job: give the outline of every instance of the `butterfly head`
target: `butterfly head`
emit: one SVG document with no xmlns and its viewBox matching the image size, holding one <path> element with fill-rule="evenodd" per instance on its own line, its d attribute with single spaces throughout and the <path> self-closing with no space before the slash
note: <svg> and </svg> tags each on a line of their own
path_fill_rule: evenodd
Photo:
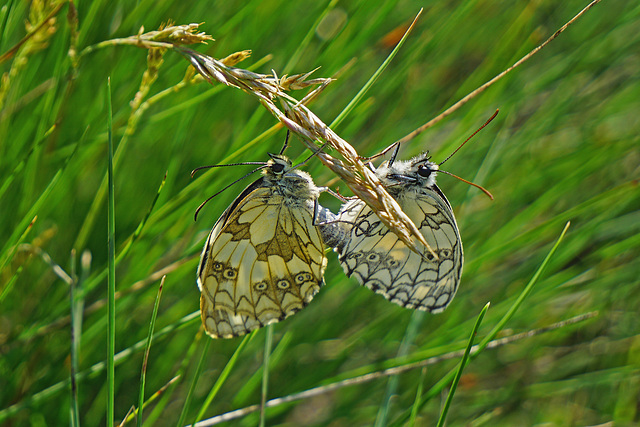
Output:
<svg viewBox="0 0 640 427">
<path fill-rule="evenodd" d="M 270 159 L 267 163 L 266 167 L 263 171 L 263 174 L 270 177 L 275 179 L 279 179 L 292 169 L 292 161 L 285 156 L 278 154 L 273 154 L 269 153 Z"/>
<path fill-rule="evenodd" d="M 421 188 L 434 186 L 436 183 L 436 175 L 439 168 L 438 164 L 430 161 L 430 157 L 427 152 L 407 161 L 384 162 L 376 171 L 376 174 L 386 188 L 393 191 L 394 187 L 398 188 L 417 187 Z"/>
<path fill-rule="evenodd" d="M 265 180 L 268 185 L 278 189 L 283 195 L 292 196 L 301 200 L 306 200 L 310 198 L 317 198 L 318 191 L 310 176 L 305 172 L 300 170 L 295 166 L 293 166 L 291 160 L 285 156 L 280 154 L 273 154 L 269 153 L 270 159 L 267 164 L 262 173 Z"/>
</svg>

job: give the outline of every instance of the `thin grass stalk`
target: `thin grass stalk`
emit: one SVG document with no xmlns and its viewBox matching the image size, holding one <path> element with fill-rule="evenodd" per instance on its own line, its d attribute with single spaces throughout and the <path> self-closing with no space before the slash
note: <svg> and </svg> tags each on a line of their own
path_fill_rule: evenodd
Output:
<svg viewBox="0 0 640 427">
<path fill-rule="evenodd" d="M 166 275 L 162 277 L 157 293 L 149 328 L 144 354 L 143 362 L 141 370 L 140 386 L 139 399 L 137 413 L 137 426 L 142 427 L 142 414 L 144 403 L 144 391 L 146 379 L 146 372 L 148 364 L 148 360 L 157 314 L 160 301 L 166 277 Z"/>
<path fill-rule="evenodd" d="M 0 271 L 11 257 L 17 248 L 18 243 L 22 241 L 32 226 L 37 217 L 36 212 L 40 209 L 59 181 L 62 175 L 66 169 L 70 161 L 76 154 L 80 145 L 83 140 L 81 139 L 75 146 L 71 154 L 66 158 L 62 167 L 58 170 L 45 189 L 24 216 L 0 252 Z M 26 230 L 18 237 L 22 229 Z"/>
<path fill-rule="evenodd" d="M 80 427 L 79 415 L 78 388 L 77 387 L 76 374 L 78 371 L 78 363 L 79 339 L 81 334 L 81 330 L 76 329 L 78 314 L 82 313 L 77 311 L 76 294 L 76 287 L 78 283 L 76 272 L 76 253 L 72 248 L 70 267 L 72 280 L 70 284 L 70 291 L 69 295 L 70 303 L 70 314 L 71 318 L 70 325 L 71 344 L 70 357 L 71 361 L 70 368 L 70 378 L 71 384 L 70 391 L 71 395 L 70 420 L 71 427 Z"/>
<path fill-rule="evenodd" d="M 322 395 L 346 387 L 366 383 L 377 379 L 395 375 L 419 368 L 423 368 L 431 365 L 463 356 L 465 350 L 460 350 L 414 362 L 397 366 L 338 381 L 328 384 L 267 401 L 266 407 L 274 407 L 296 401 Z M 493 349 L 516 341 L 535 336 L 592 318 L 598 315 L 598 312 L 588 312 L 544 327 L 505 337 L 493 341 L 486 347 Z M 214 425 L 243 417 L 251 413 L 259 411 L 260 405 L 256 404 L 216 416 L 198 423 L 196 427 L 202 427 Z M 479 345 L 475 345 L 472 349 L 472 354 L 477 349 Z"/>
<path fill-rule="evenodd" d="M 18 248 L 16 244 L 12 249 L 10 246 L 5 247 L 5 252 L 0 255 L 0 273 L 4 266 L 14 255 Z M 8 283 L 4 287 L 0 293 L 0 304 L 8 294 L 12 288 L 14 283 L 18 276 L 17 272 Z M 32 228 L 34 224 L 37 219 L 37 214 L 27 226 L 24 231 L 17 240 L 17 242 L 23 241 Z"/>
<path fill-rule="evenodd" d="M 108 385 L 107 400 L 107 426 L 113 426 L 114 422 L 115 375 L 114 363 L 115 353 L 115 241 L 115 198 L 114 191 L 113 158 L 112 119 L 111 85 L 109 77 L 107 83 L 107 120 L 108 142 L 108 269 L 107 310 L 108 314 L 107 337 L 107 381 Z"/>
<path fill-rule="evenodd" d="M 331 123 L 329 127 L 333 129 L 338 126 L 355 107 L 377 80 L 393 59 L 402 46 L 415 25 L 423 10 L 422 7 L 410 25 L 405 32 L 401 39 L 383 62 L 365 84 L 351 100 L 348 104 Z"/>
<path fill-rule="evenodd" d="M 129 409 L 122 421 L 118 424 L 118 427 L 123 427 L 126 423 L 130 416 L 131 417 L 136 411 L 136 410 L 135 406 L 132 405 Z"/>
<path fill-rule="evenodd" d="M 507 312 L 489 334 L 478 344 L 477 348 L 474 348 L 469 360 L 470 361 L 476 358 L 498 334 L 512 317 L 521 305 L 524 300 L 530 293 L 548 263 L 552 258 L 564 237 L 569 227 L 570 223 L 568 222 L 555 243 L 547 255 L 517 299 Z M 456 371 L 451 370 L 433 386 L 425 395 L 420 404 L 420 408 L 429 400 L 439 394 L 454 378 Z M 395 421 L 393 425 L 401 425 L 405 422 L 409 415 L 406 413 Z"/>
<path fill-rule="evenodd" d="M 152 403 L 161 396 L 166 396 L 165 391 L 171 386 L 177 382 L 181 377 L 181 375 L 176 375 L 164 385 L 150 396 L 147 400 L 143 403 L 142 408 L 147 408 L 148 405 Z M 138 412 L 135 411 L 131 413 L 124 419 L 123 424 L 130 422 L 135 417 L 136 417 Z M 144 425 L 156 425 L 155 420 L 150 420 L 151 414 L 147 419 Z"/>
<path fill-rule="evenodd" d="M 319 119 L 305 104 L 314 98 L 330 83 L 332 79 L 320 79 L 306 80 L 311 73 L 282 77 L 253 73 L 242 69 L 229 67 L 216 59 L 189 49 L 177 46 L 175 49 L 189 60 L 196 70 L 212 84 L 216 82 L 240 89 L 256 97 L 263 106 L 294 133 L 298 134 L 306 147 L 313 151 L 318 151 L 314 141 L 324 141 L 341 154 L 344 161 L 337 159 L 322 151 L 317 154 L 318 159 L 342 179 L 355 195 L 371 207 L 383 223 L 396 234 L 412 250 L 419 254 L 423 255 L 424 250 L 416 244 L 416 240 L 437 259 L 437 256 L 414 224 L 380 183 L 378 178 L 361 160 L 355 149 Z M 303 88 L 312 85 L 320 85 L 301 100 L 297 100 L 286 93 L 286 90 Z M 274 99 L 279 99 L 282 110 L 276 106 Z"/>
<path fill-rule="evenodd" d="M 195 426 L 202 417 L 226 380 L 237 362 L 239 356 L 244 348 L 252 338 L 257 334 L 257 330 L 252 333 L 245 336 L 224 368 L 201 407 L 193 423 Z"/>
<path fill-rule="evenodd" d="M 411 140 L 424 131 L 432 127 L 436 124 L 456 111 L 468 102 L 497 82 L 509 73 L 535 55 L 539 51 L 557 37 L 563 32 L 586 12 L 602 0 L 593 0 L 584 8 L 570 20 L 566 23 L 551 36 L 511 66 L 494 77 L 452 105 L 440 114 L 394 143 L 382 151 L 384 153 L 396 144 L 401 144 Z"/>
<path fill-rule="evenodd" d="M 395 358 L 400 359 L 406 356 L 409 352 L 410 347 L 413 343 L 418 332 L 419 327 L 425 316 L 425 311 L 413 311 L 409 324 L 405 332 L 405 335 Z M 381 406 L 378 412 L 375 423 L 375 427 L 382 427 L 387 425 L 388 414 L 391 402 L 391 397 L 396 393 L 399 377 L 397 376 L 392 376 L 388 382 L 384 398 Z"/>
<path fill-rule="evenodd" d="M 260 418 L 259 427 L 265 427 L 266 414 L 265 407 L 268 393 L 269 373 L 269 362 L 272 349 L 273 333 L 273 324 L 267 325 L 266 331 L 264 351 L 263 368 L 260 412 Z"/>
<path fill-rule="evenodd" d="M 170 382 L 176 383 L 178 379 L 181 379 L 185 377 L 185 373 L 192 364 L 191 363 L 198 348 L 198 344 L 202 335 L 202 330 L 197 336 L 199 339 L 193 340 L 186 350 L 184 357 L 179 358 L 181 362 L 173 380 Z M 166 407 L 173 398 L 172 395 L 176 390 L 175 386 L 168 391 L 163 391 L 160 401 L 156 404 L 149 415 L 148 415 L 144 425 L 153 426 L 157 425 L 157 421 Z M 153 399 L 160 396 L 153 396 L 145 403 L 145 407 Z M 199 310 L 197 318 L 199 320 L 200 316 Z"/>
<path fill-rule="evenodd" d="M 140 236 L 153 210 L 166 183 L 167 174 L 166 171 L 155 196 L 148 209 L 145 215 L 139 223 L 135 230 L 125 241 L 121 246 L 116 257 L 115 262 L 116 267 L 120 264 L 123 259 L 127 256 L 134 244 Z M 85 295 L 92 290 L 104 280 L 108 273 L 108 266 L 107 268 L 99 272 L 93 277 L 91 279 L 83 289 L 83 295 Z M 123 292 L 130 292 L 135 285 L 123 291 L 116 292 L 116 299 L 118 299 Z M 92 305 L 88 311 L 91 310 L 94 305 Z"/>
<path fill-rule="evenodd" d="M 47 139 L 53 132 L 56 128 L 56 125 L 52 125 L 42 136 L 29 150 L 22 160 L 15 165 L 12 171 L 9 175 L 4 178 L 2 183 L 0 186 L 0 200 L 16 177 L 18 173 L 23 170 L 27 162 L 31 156 Z M 2 114 L 0 111 L 0 122 L 2 119 Z"/>
<path fill-rule="evenodd" d="M 195 389 L 202 372 L 211 341 L 213 341 L 209 339 L 204 339 L 204 347 L 202 351 L 201 356 L 191 382 L 180 416 L 176 425 L 178 427 L 183 427 L 185 424 L 185 420 L 188 412 L 190 408 L 193 395 Z M 200 329 L 198 333 L 198 340 L 202 335 L 202 329 Z"/>
<path fill-rule="evenodd" d="M 338 2 L 338 0 L 331 0 L 309 28 L 303 39 L 299 42 L 297 47 L 283 68 L 283 73 L 289 73 L 299 61 L 304 51 L 309 45 L 316 35 L 316 30 L 318 26 L 331 10 L 333 10 Z"/>
<path fill-rule="evenodd" d="M 419 411 L 419 403 L 422 396 L 424 380 L 426 375 L 427 369 L 426 367 L 423 367 L 420 376 L 416 393 L 416 397 L 413 404 L 409 424 L 410 427 L 414 427 L 416 423 L 417 416 Z"/>
<path fill-rule="evenodd" d="M 13 57 L 25 43 L 26 43 L 46 25 L 50 22 L 50 21 L 60 10 L 64 6 L 65 2 L 61 2 L 53 8 L 47 16 L 41 20 L 41 22 L 32 28 L 30 32 L 23 37 L 20 41 L 7 51 L 0 55 L 0 64 Z"/>
<path fill-rule="evenodd" d="M 0 12 L 2 15 L 0 18 L 0 35 L 4 34 L 8 18 L 14 4 L 15 0 L 8 0 L 2 8 L 0 8 Z M 5 48 L 2 42 L 5 38 L 0 38 L 0 49 Z"/>
<path fill-rule="evenodd" d="M 439 418 L 437 425 L 437 427 L 443 427 L 446 419 L 446 417 L 463 371 L 468 362 L 470 352 L 473 346 L 473 342 L 482 321 L 491 303 L 487 303 L 481 311 L 471 332 L 468 343 L 458 369 L 456 373 Z"/>
</svg>

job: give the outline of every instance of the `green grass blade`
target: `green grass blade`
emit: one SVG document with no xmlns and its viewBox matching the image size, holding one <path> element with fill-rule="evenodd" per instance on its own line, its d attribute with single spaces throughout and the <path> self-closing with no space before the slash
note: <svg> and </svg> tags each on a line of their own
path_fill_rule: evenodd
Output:
<svg viewBox="0 0 640 427">
<path fill-rule="evenodd" d="M 417 416 L 419 411 L 419 404 L 421 400 L 422 396 L 423 387 L 424 381 L 426 374 L 427 368 L 423 366 L 420 376 L 416 393 L 416 397 L 413 404 L 410 418 L 409 422 L 409 426 L 414 427 L 416 423 Z"/>
<path fill-rule="evenodd" d="M 152 341 L 158 309 L 166 276 L 162 277 L 157 293 L 150 323 L 144 354 L 143 362 L 141 370 L 140 386 L 140 390 L 137 413 L 137 426 L 142 427 L 142 413 L 144 406 L 144 392 L 148 362 L 148 358 Z"/>
<path fill-rule="evenodd" d="M 107 118 L 108 140 L 108 249 L 108 267 L 109 271 L 108 275 L 107 296 L 108 300 L 107 307 L 108 318 L 107 331 L 107 383 L 108 388 L 107 395 L 107 426 L 111 426 L 114 424 L 115 398 L 115 367 L 114 363 L 115 353 L 115 204 L 113 166 L 112 112 L 111 95 L 111 83 L 109 78 L 107 82 Z"/>
<path fill-rule="evenodd" d="M 70 161 L 75 155 L 82 140 L 74 148 L 72 153 L 66 158 L 62 167 L 58 170 L 42 193 L 24 216 L 20 223 L 15 227 L 14 231 L 5 244 L 3 248 L 0 252 L 0 272 L 9 260 L 10 260 L 17 249 L 17 245 L 22 241 L 32 226 L 37 212 L 47 200 L 59 181 Z M 21 235 L 20 230 L 25 230 Z"/>
<path fill-rule="evenodd" d="M 421 311 L 415 311 L 412 315 L 404 337 L 397 354 L 396 358 L 400 359 L 405 357 L 408 353 L 415 340 L 416 335 L 418 334 L 419 328 L 425 316 L 425 312 Z M 392 397 L 397 391 L 399 376 L 395 375 L 389 379 L 382 404 L 378 412 L 375 423 L 376 427 L 386 426 Z"/>
<path fill-rule="evenodd" d="M 0 199 L 1 199 L 13 181 L 20 172 L 24 169 L 25 165 L 31 156 L 42 144 L 51 134 L 57 127 L 54 125 L 46 131 L 42 137 L 32 146 L 22 160 L 14 167 L 12 171 L 9 175 L 5 177 L 0 187 Z"/>
<path fill-rule="evenodd" d="M 32 228 L 34 224 L 37 219 L 36 215 L 32 220 L 27 226 L 23 233 L 18 237 L 16 244 L 12 247 L 9 246 L 5 248 L 5 252 L 0 258 L 0 273 L 4 266 L 14 255 L 18 248 L 18 243 L 22 242 L 26 237 Z M 11 290 L 14 284 L 18 277 L 20 272 L 16 271 L 12 278 L 7 282 L 0 293 L 0 304 L 4 300 Z"/>
<path fill-rule="evenodd" d="M 66 389 L 70 383 L 69 379 L 66 379 L 35 393 L 30 397 L 10 406 L 0 410 L 0 422 L 17 413 L 21 410 L 31 405 L 43 402 Z M 196 311 L 185 316 L 173 324 L 167 326 L 157 332 L 153 339 L 157 341 L 161 338 L 165 337 L 170 333 L 181 329 L 193 323 L 196 323 L 200 318 L 200 312 Z M 116 354 L 114 360 L 116 365 L 122 363 L 132 356 L 138 351 L 142 350 L 146 344 L 146 339 L 140 341 Z M 79 382 L 87 378 L 93 378 L 107 369 L 107 361 L 101 361 L 91 366 L 90 368 L 78 373 L 77 378 Z"/>
<path fill-rule="evenodd" d="M 256 334 L 257 330 L 248 335 L 244 336 L 241 342 L 228 362 L 213 386 L 210 392 L 201 407 L 193 423 L 194 424 L 201 420 L 209 406 L 228 377 L 235 366 L 239 356 L 244 348 L 248 343 Z"/>
<path fill-rule="evenodd" d="M 478 349 L 471 354 L 471 360 L 478 356 L 486 347 L 489 342 L 494 339 L 504 326 L 512 317 L 522 304 L 524 300 L 530 293 L 547 265 L 552 258 L 564 237 L 571 223 L 567 223 L 553 246 L 517 299 L 514 303 L 493 329 L 478 345 Z M 420 408 L 429 400 L 440 393 L 455 377 L 456 371 L 452 370 L 442 378 L 426 393 L 421 402 Z M 405 422 L 410 414 L 405 414 L 393 424 L 400 425 Z"/>
<path fill-rule="evenodd" d="M 453 381 L 446 400 L 441 412 L 437 425 L 437 427 L 442 427 L 444 425 L 448 411 L 463 371 L 469 360 L 469 357 L 473 342 L 482 321 L 491 303 L 487 303 L 483 308 L 477 319 L 470 335 L 468 343 L 458 369 L 455 374 Z"/>
<path fill-rule="evenodd" d="M 355 107 L 377 80 L 393 59 L 404 43 L 407 37 L 413 28 L 422 12 L 422 8 L 418 13 L 409 27 L 401 39 L 392 51 L 360 90 L 349 103 L 331 123 L 329 127 L 333 129 L 338 126 Z"/>
<path fill-rule="evenodd" d="M 176 425 L 178 427 L 183 427 L 185 424 L 186 417 L 190 408 L 194 392 L 201 375 L 211 342 L 211 339 L 200 332 L 199 335 L 200 337 L 204 336 L 204 347 L 202 351 L 201 356 L 191 382 L 191 384 L 187 393 L 179 419 Z"/>
<path fill-rule="evenodd" d="M 78 393 L 76 375 L 78 371 L 78 364 L 81 330 L 81 326 L 77 327 L 81 322 L 78 317 L 82 318 L 82 309 L 78 310 L 81 303 L 82 299 L 76 302 L 76 289 L 78 282 L 76 272 L 76 253 L 72 249 L 71 256 L 71 274 L 72 280 L 70 284 L 70 291 L 69 295 L 70 303 L 70 313 L 71 319 L 70 323 L 71 341 L 71 346 L 70 357 L 71 361 L 70 372 L 71 391 L 70 425 L 73 427 L 80 427 Z"/>
<path fill-rule="evenodd" d="M 267 400 L 269 379 L 269 362 L 272 349 L 273 335 L 273 324 L 267 326 L 266 330 L 265 339 L 264 352 L 263 367 L 262 386 L 261 395 L 260 418 L 259 426 L 264 427 L 266 420 L 266 411 L 265 404 Z"/>
</svg>

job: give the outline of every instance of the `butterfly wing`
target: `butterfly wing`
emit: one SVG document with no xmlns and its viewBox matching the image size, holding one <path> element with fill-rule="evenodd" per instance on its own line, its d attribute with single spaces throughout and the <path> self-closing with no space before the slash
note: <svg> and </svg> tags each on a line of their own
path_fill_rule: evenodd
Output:
<svg viewBox="0 0 640 427">
<path fill-rule="evenodd" d="M 220 218 L 209 235 L 202 254 L 198 274 L 198 285 L 201 291 L 201 315 L 206 332 L 214 338 L 239 336 L 270 323 L 277 322 L 293 314 L 307 305 L 322 286 L 326 260 L 319 231 L 312 225 L 313 202 L 307 201 L 302 205 L 289 203 L 260 179 L 246 189 L 232 204 Z"/>
<path fill-rule="evenodd" d="M 406 191 L 396 198 L 405 213 L 411 218 L 436 254 L 438 258 L 427 252 L 424 258 L 409 249 L 396 235 L 383 225 L 373 211 L 360 200 L 354 200 L 346 203 L 340 211 L 340 220 L 351 223 L 349 235 L 336 248 L 340 262 L 347 276 L 353 276 L 363 285 L 382 295 L 389 300 L 404 307 L 430 311 L 436 313 L 445 309 L 456 293 L 460 279 L 463 261 L 463 250 L 458 228 L 450 204 L 435 183 L 432 187 L 425 187 L 417 191 Z"/>
</svg>

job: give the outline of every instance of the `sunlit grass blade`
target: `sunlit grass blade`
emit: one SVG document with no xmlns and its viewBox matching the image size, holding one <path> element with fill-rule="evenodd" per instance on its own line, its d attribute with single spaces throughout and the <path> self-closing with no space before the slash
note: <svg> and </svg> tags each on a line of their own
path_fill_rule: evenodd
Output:
<svg viewBox="0 0 640 427">
<path fill-rule="evenodd" d="M 468 343 L 458 369 L 456 372 L 439 418 L 437 425 L 437 427 L 441 427 L 444 426 L 447 414 L 463 371 L 469 359 L 470 352 L 472 348 L 474 339 L 485 315 L 489 307 L 490 303 L 487 303 L 483 308 L 477 319 L 470 335 Z"/>
<path fill-rule="evenodd" d="M 135 412 L 135 406 L 132 405 L 129 409 L 122 421 L 118 424 L 118 427 L 123 427 L 126 423 L 128 418 L 129 419 Z"/>
<path fill-rule="evenodd" d="M 23 399 L 20 402 L 0 410 L 0 422 L 8 417 L 29 406 L 46 400 L 63 391 L 68 387 L 70 383 L 69 379 L 59 382 L 38 392 L 34 393 L 31 397 Z M 200 317 L 200 311 L 195 311 L 176 322 L 163 328 L 154 335 L 153 340 L 157 341 L 170 333 L 181 329 L 189 325 L 198 321 Z M 144 348 L 146 344 L 146 339 L 139 341 L 135 344 L 121 351 L 115 355 L 114 361 L 116 365 L 120 364 Z M 107 369 L 107 360 L 92 365 L 89 369 L 82 371 L 77 374 L 77 379 L 79 382 L 87 378 L 93 378 L 100 374 Z"/>
<path fill-rule="evenodd" d="M 355 107 L 358 103 L 375 83 L 396 55 L 400 49 L 422 13 L 423 9 L 420 10 L 411 24 L 405 32 L 401 39 L 397 44 L 392 51 L 374 73 L 349 103 L 331 123 L 329 127 L 333 129 L 338 126 Z"/>
<path fill-rule="evenodd" d="M 208 353 L 209 348 L 212 340 L 205 336 L 202 329 L 200 329 L 197 336 L 197 341 L 201 341 L 204 336 L 204 345 L 198 364 L 194 373 L 187 393 L 185 399 L 180 416 L 176 425 L 176 427 L 183 427 L 188 413 L 190 409 L 194 391 L 200 378 Z"/>
<path fill-rule="evenodd" d="M 505 324 L 510 320 L 526 298 L 531 292 L 548 263 L 552 258 L 564 237 L 571 223 L 567 223 L 553 246 L 528 283 L 507 312 L 483 340 L 478 344 L 478 348 L 474 350 L 470 357 L 471 360 L 478 356 L 497 335 L 503 329 Z M 452 370 L 444 376 L 425 394 L 420 405 L 422 407 L 427 401 L 436 396 L 455 378 L 456 371 Z M 409 417 L 409 413 L 405 413 L 404 415 L 394 422 L 394 425 L 401 425 Z"/>
<path fill-rule="evenodd" d="M 16 243 L 13 247 L 9 246 L 8 245 L 0 256 L 0 272 L 3 270 L 4 266 L 14 255 L 18 248 L 17 243 L 22 242 L 26 237 L 32 228 L 37 219 L 36 215 L 32 220 L 27 226 L 23 233 L 19 236 Z M 19 271 L 17 271 L 12 277 L 5 285 L 0 293 L 0 304 L 4 300 L 12 288 L 19 275 Z"/>
<path fill-rule="evenodd" d="M 47 200 L 53 190 L 56 186 L 70 161 L 74 156 L 80 144 L 76 144 L 72 153 L 65 160 L 64 164 L 55 174 L 45 189 L 31 207 L 18 224 L 0 252 L 0 270 L 2 270 L 16 249 L 16 245 L 21 242 L 26 234 L 25 232 L 29 230 L 35 220 L 36 214 Z M 19 232 L 23 229 L 23 233 Z"/>
<path fill-rule="evenodd" d="M 107 394 L 107 426 L 111 426 L 114 424 L 115 398 L 115 366 L 114 362 L 115 354 L 115 243 L 115 197 L 113 167 L 112 113 L 111 94 L 111 84 L 110 77 L 107 81 L 107 118 L 108 140 L 108 168 L 107 172 L 108 176 L 108 248 L 107 309 L 108 322 L 107 323 L 107 385 L 108 389 Z"/>
<path fill-rule="evenodd" d="M 266 330 L 264 350 L 262 383 L 259 426 L 264 427 L 266 420 L 266 411 L 265 404 L 267 400 L 269 379 L 269 362 L 272 348 L 273 336 L 273 324 L 267 326 Z"/>
<path fill-rule="evenodd" d="M 257 330 L 244 337 L 227 363 L 207 396 L 198 413 L 193 423 L 195 425 L 200 420 L 201 420 L 204 414 L 235 366 L 239 356 L 244 348 L 252 338 L 257 334 Z"/>
<path fill-rule="evenodd" d="M 151 319 L 146 343 L 141 371 L 140 386 L 140 392 L 137 412 L 137 426 L 142 427 L 142 413 L 144 405 L 144 392 L 148 362 L 148 358 L 152 341 L 158 309 L 166 276 L 163 276 L 158 289 L 155 301 Z"/>
<path fill-rule="evenodd" d="M 13 181 L 19 173 L 23 170 L 26 163 L 36 149 L 38 149 L 42 144 L 51 134 L 57 127 L 54 125 L 46 131 L 42 137 L 32 146 L 24 157 L 13 169 L 9 175 L 5 177 L 0 187 L 0 199 L 1 199 Z"/>
<path fill-rule="evenodd" d="M 257 390 L 260 390 L 262 384 L 264 364 L 249 378 L 245 381 L 241 389 L 237 391 L 234 397 L 233 403 L 238 406 L 244 404 L 248 401 L 251 401 Z M 270 366 L 274 366 L 278 365 L 279 361 L 286 357 L 286 353 L 292 344 L 293 334 L 289 331 L 283 334 L 269 357 L 269 362 Z"/>
<path fill-rule="evenodd" d="M 71 320 L 70 325 L 71 341 L 70 360 L 71 358 L 70 373 L 71 391 L 70 425 L 73 427 L 79 427 L 80 423 L 79 412 L 78 391 L 76 377 L 78 370 L 78 363 L 81 331 L 82 303 L 83 299 L 80 298 L 76 303 L 76 288 L 78 283 L 78 279 L 76 273 L 76 255 L 75 250 L 71 250 L 71 278 L 69 298 L 70 302 L 70 312 Z"/>
<path fill-rule="evenodd" d="M 421 399 L 422 395 L 424 381 L 426 374 L 427 368 L 423 366 L 418 382 L 418 386 L 416 392 L 416 397 L 413 404 L 411 414 L 408 425 L 411 427 L 415 426 L 418 413 L 419 409 L 419 403 Z"/>
<path fill-rule="evenodd" d="M 178 384 L 178 379 L 182 379 L 190 366 L 192 366 L 195 359 L 195 355 L 201 341 L 202 333 L 201 331 L 195 339 L 191 341 L 183 357 L 181 357 L 181 363 L 174 378 L 165 386 L 157 392 L 147 401 L 143 407 L 145 407 L 153 400 L 160 397 L 159 401 L 154 407 L 151 412 L 147 417 L 144 424 L 146 426 L 153 426 L 157 424 L 159 419 L 162 415 L 167 406 L 172 400 Z M 168 386 L 172 384 L 176 385 L 172 387 Z M 200 314 L 198 310 L 197 314 Z"/>
<path fill-rule="evenodd" d="M 340 380 L 310 389 L 267 401 L 266 407 L 274 407 L 295 401 L 310 398 L 335 391 L 345 387 L 367 383 L 379 379 L 440 363 L 444 361 L 462 357 L 465 349 L 406 364 L 396 366 L 379 371 L 375 371 L 355 377 Z M 598 312 L 590 312 L 541 328 L 501 338 L 490 342 L 487 348 L 495 348 L 527 338 L 568 326 L 597 316 Z M 249 414 L 260 410 L 260 405 L 256 404 L 210 418 L 199 425 L 205 426 L 214 425 L 243 417 Z M 418 412 L 423 402 L 419 402 L 411 409 Z M 472 351 L 477 349 L 479 345 L 475 345 Z"/>
<path fill-rule="evenodd" d="M 146 408 L 157 399 L 162 396 L 166 396 L 165 392 L 181 378 L 181 375 L 176 375 L 164 385 L 150 396 L 142 405 L 142 409 Z M 127 416 L 124 420 L 124 424 L 128 423 L 132 420 L 137 416 L 138 411 L 135 410 Z M 153 419 L 153 412 L 145 421 L 144 425 L 154 425 L 157 418 Z"/>
<path fill-rule="evenodd" d="M 412 315 L 396 357 L 399 359 L 404 358 L 409 352 L 410 347 L 413 345 L 415 338 L 418 333 L 419 328 L 425 316 L 425 312 L 421 311 L 415 311 Z M 387 425 L 388 415 L 392 396 L 396 393 L 398 385 L 399 377 L 397 376 L 392 376 L 388 381 L 387 386 L 382 404 L 378 412 L 375 423 L 375 427 L 382 427 Z"/>
</svg>

